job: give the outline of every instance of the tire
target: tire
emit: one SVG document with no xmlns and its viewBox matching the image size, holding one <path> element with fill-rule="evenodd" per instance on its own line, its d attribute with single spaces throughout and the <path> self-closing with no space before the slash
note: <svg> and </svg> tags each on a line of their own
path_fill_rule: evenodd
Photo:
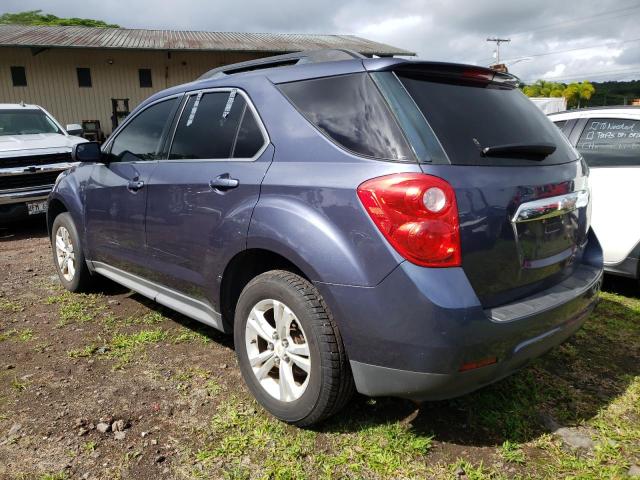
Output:
<svg viewBox="0 0 640 480">
<path fill-rule="evenodd" d="M 259 403 L 274 416 L 281 420 L 302 427 L 318 423 L 340 410 L 350 399 L 354 391 L 354 384 L 348 361 L 338 329 L 324 301 L 315 287 L 305 279 L 288 271 L 274 270 L 257 276 L 247 284 L 240 295 L 236 308 L 234 327 L 234 339 L 236 354 L 245 383 Z M 280 313 L 280 323 L 276 322 L 276 311 Z M 249 358 L 255 359 L 253 367 Z M 281 378 L 290 380 L 283 383 Z"/>
<path fill-rule="evenodd" d="M 58 276 L 63 286 L 68 290 L 74 292 L 83 292 L 89 290 L 92 284 L 92 278 L 87 266 L 85 257 L 77 230 L 71 216 L 67 211 L 58 215 L 54 220 L 51 232 L 51 238 L 53 258 Z"/>
</svg>

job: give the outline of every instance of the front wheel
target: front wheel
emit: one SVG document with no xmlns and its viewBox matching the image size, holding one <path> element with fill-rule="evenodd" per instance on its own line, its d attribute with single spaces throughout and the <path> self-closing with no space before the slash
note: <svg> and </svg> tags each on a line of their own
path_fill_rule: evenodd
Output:
<svg viewBox="0 0 640 480">
<path fill-rule="evenodd" d="M 261 405 L 279 419 L 300 426 L 307 426 L 323 420 L 343 407 L 352 395 L 354 388 L 350 369 L 338 329 L 320 294 L 313 285 L 298 275 L 285 271 L 271 271 L 255 277 L 243 290 L 237 303 L 234 326 L 234 337 L 236 352 L 243 377 L 248 387 Z"/>
<path fill-rule="evenodd" d="M 92 283 L 91 275 L 86 264 L 84 254 L 77 231 L 76 227 L 70 214 L 66 212 L 58 215 L 54 220 L 52 227 L 52 238 L 51 236 L 54 263 L 60 280 L 63 286 L 68 290 L 74 292 L 79 292 L 88 290 Z"/>
</svg>

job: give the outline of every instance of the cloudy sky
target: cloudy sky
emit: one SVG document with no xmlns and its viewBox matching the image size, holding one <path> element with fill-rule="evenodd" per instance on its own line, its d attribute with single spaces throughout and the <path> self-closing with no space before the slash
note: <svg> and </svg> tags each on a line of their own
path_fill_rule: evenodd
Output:
<svg viewBox="0 0 640 480">
<path fill-rule="evenodd" d="M 485 41 L 488 36 L 510 38 L 512 42 L 501 45 L 501 57 L 514 73 L 527 82 L 538 78 L 555 79 L 566 82 L 579 80 L 640 79 L 640 0 L 539 0 L 535 1 L 503 0 L 368 0 L 325 0 L 315 1 L 287 0 L 236 0 L 232 2 L 207 0 L 2 0 L 0 11 L 9 12 L 38 9 L 61 16 L 77 16 L 101 19 L 124 27 L 256 32 L 354 34 L 414 51 L 423 59 L 450 61 L 487 65 L 491 63 L 495 45 Z"/>
</svg>

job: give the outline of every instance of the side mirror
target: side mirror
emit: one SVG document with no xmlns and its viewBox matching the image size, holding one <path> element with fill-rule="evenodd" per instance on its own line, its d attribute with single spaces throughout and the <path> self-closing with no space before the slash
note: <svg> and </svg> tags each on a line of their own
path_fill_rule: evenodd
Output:
<svg viewBox="0 0 640 480">
<path fill-rule="evenodd" d="M 79 124 L 69 124 L 66 126 L 66 130 L 69 135 L 80 136 L 83 134 L 83 129 L 81 125 Z"/>
<path fill-rule="evenodd" d="M 98 142 L 82 142 L 84 143 L 79 143 L 73 146 L 71 155 L 74 162 L 95 163 L 102 163 L 102 153 Z"/>
</svg>

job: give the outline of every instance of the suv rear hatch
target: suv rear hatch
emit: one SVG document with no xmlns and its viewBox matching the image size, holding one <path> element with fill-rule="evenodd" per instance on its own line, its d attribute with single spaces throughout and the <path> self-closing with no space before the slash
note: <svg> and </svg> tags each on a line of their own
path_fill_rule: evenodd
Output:
<svg viewBox="0 0 640 480">
<path fill-rule="evenodd" d="M 462 266 L 484 307 L 502 305 L 550 287 L 570 275 L 583 254 L 589 227 L 589 198 L 586 167 L 558 129 L 518 90 L 516 77 L 483 68 L 441 63 L 407 62 L 392 65 L 372 74 L 399 121 L 425 172 L 446 179 L 454 187 L 459 213 Z"/>
</svg>

